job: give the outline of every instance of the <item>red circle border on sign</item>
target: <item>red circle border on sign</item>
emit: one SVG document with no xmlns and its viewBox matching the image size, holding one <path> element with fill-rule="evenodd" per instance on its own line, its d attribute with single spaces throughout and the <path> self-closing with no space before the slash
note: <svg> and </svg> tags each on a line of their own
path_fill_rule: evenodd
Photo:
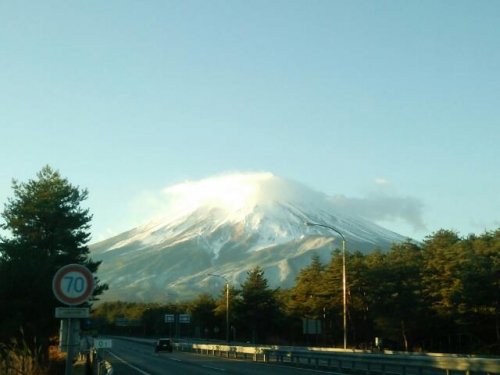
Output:
<svg viewBox="0 0 500 375">
<path fill-rule="evenodd" d="M 79 264 L 70 264 L 65 266 L 64 266 L 57 271 L 53 279 L 52 285 L 54 294 L 57 299 L 61 302 L 68 305 L 78 305 L 83 303 L 87 301 L 90 297 L 93 292 L 94 288 L 94 281 L 92 273 L 84 266 Z M 87 282 L 87 288 L 81 296 L 73 298 L 66 296 L 61 289 L 61 282 L 65 275 L 70 272 L 77 272 L 82 274 L 85 278 Z"/>
</svg>

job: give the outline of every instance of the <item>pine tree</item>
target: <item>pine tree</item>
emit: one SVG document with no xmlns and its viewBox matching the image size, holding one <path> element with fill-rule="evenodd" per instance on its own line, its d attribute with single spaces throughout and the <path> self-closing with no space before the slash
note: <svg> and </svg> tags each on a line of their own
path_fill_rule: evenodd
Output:
<svg viewBox="0 0 500 375">
<path fill-rule="evenodd" d="M 191 324 L 195 329 L 195 336 L 208 338 L 207 334 L 213 331 L 214 327 L 223 325 L 223 319 L 216 320 L 214 314 L 214 310 L 216 307 L 216 302 L 213 297 L 207 294 L 201 294 L 189 303 L 188 311 L 191 315 Z"/>
<path fill-rule="evenodd" d="M 410 241 L 392 245 L 390 252 L 386 253 L 374 253 L 367 255 L 368 267 L 368 272 L 370 279 L 368 293 L 370 297 L 370 311 L 374 320 L 376 337 L 382 334 L 400 343 L 403 349 L 408 350 L 413 342 L 421 337 L 416 336 L 423 333 L 425 324 L 422 318 L 421 284 L 420 280 L 421 260 L 421 250 L 419 246 Z"/>
<path fill-rule="evenodd" d="M 91 272 L 96 273 L 100 263 L 92 260 L 89 255 L 89 250 L 86 244 L 90 237 L 89 230 L 92 217 L 88 209 L 82 208 L 81 204 L 88 196 L 87 190 L 73 186 L 56 171 L 47 165 L 37 175 L 36 179 L 23 183 L 14 180 L 12 185 L 14 197 L 8 200 L 1 216 L 4 222 L 1 227 L 7 234 L 0 238 L 0 304 L 2 308 L 0 314 L 0 331 L 4 336 L 11 337 L 22 327 L 26 335 L 38 336 L 43 339 L 56 332 L 58 323 L 54 317 L 54 308 L 58 305 L 52 293 L 52 279 L 57 270 L 66 264 L 77 263 L 86 266 Z M 107 285 L 100 284 L 96 277 L 94 298 L 107 289 Z"/>
<path fill-rule="evenodd" d="M 267 279 L 265 278 L 263 269 L 257 266 L 248 272 L 248 276 L 242 286 L 241 295 L 241 303 L 237 305 L 237 313 L 239 320 L 239 326 L 244 329 L 247 328 L 247 334 L 250 334 L 253 342 L 263 339 L 278 328 L 281 314 L 275 295 L 275 291 L 269 288 Z"/>
<path fill-rule="evenodd" d="M 328 303 L 329 297 L 328 291 L 324 289 L 323 276 L 325 267 L 321 262 L 319 256 L 315 255 L 311 259 L 311 264 L 300 271 L 296 278 L 296 284 L 291 292 L 291 299 L 288 307 L 294 314 L 300 318 L 321 319 L 323 316 L 325 307 Z"/>
</svg>

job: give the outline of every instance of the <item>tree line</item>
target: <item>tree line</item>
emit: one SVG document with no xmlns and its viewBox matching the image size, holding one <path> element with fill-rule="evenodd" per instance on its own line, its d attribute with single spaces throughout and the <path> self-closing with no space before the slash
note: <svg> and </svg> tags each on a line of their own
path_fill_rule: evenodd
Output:
<svg viewBox="0 0 500 375">
<path fill-rule="evenodd" d="M 371 347 L 375 337 L 383 338 L 394 348 L 405 350 L 500 353 L 500 229 L 494 231 L 463 237 L 452 231 L 440 230 L 428 236 L 420 243 L 410 241 L 394 244 L 390 250 L 364 254 L 348 248 L 346 255 L 347 275 L 347 335 L 349 347 Z M 47 347 L 50 337 L 57 333 L 59 321 L 54 318 L 54 308 L 59 305 L 52 293 L 51 282 L 56 270 L 69 263 L 83 264 L 95 274 L 101 262 L 92 259 L 87 245 L 92 214 L 81 206 L 88 196 L 87 190 L 75 186 L 47 165 L 32 179 L 25 182 L 12 181 L 13 197 L 8 199 L 1 214 L 0 253 L 0 343 L 22 335 Z M 265 343 L 334 345 L 341 346 L 343 335 L 342 253 L 336 249 L 326 263 L 314 255 L 310 264 L 299 272 L 294 286 L 290 289 L 270 288 L 263 270 L 257 267 L 250 271 L 242 284 L 230 286 L 229 335 L 231 340 Z M 94 325 L 105 331 L 127 331 L 147 335 L 186 335 L 202 338 L 226 338 L 226 292 L 222 289 L 220 296 L 202 295 L 191 301 L 166 305 L 123 302 L 101 303 L 94 308 Z M 164 314 L 190 313 L 191 323 L 187 325 L 165 324 Z M 96 289 L 90 305 L 109 287 L 95 278 Z M 314 334 L 304 332 L 304 319 L 314 322 L 317 329 Z M 117 325 L 117 320 L 129 321 L 134 323 Z"/>
<path fill-rule="evenodd" d="M 500 229 L 483 234 L 461 237 L 451 230 L 440 230 L 428 236 L 420 243 L 410 241 L 394 244 L 387 253 L 379 250 L 368 254 L 349 250 L 346 255 L 347 273 L 347 331 L 348 347 L 373 349 L 375 336 L 381 339 L 387 349 L 468 353 L 500 353 Z M 238 287 L 230 287 L 230 329 L 229 336 L 232 340 L 265 343 L 301 345 L 329 345 L 342 346 L 343 330 L 342 253 L 336 249 L 328 262 L 323 263 L 318 256 L 313 256 L 309 265 L 300 271 L 292 289 L 271 289 L 261 268 L 257 267 L 248 272 L 246 280 Z M 117 302 L 103 303 L 96 307 L 94 315 L 102 329 L 117 333 L 124 332 L 149 335 L 181 334 L 201 338 L 225 338 L 226 295 L 223 289 L 219 297 L 202 294 L 192 301 L 165 305 Z M 190 326 L 173 327 L 164 322 L 164 314 L 188 313 L 192 316 Z M 130 317 L 142 323 L 133 327 L 119 327 L 115 325 L 117 317 Z M 304 333 L 304 319 L 310 319 L 322 328 L 313 334 Z"/>
</svg>

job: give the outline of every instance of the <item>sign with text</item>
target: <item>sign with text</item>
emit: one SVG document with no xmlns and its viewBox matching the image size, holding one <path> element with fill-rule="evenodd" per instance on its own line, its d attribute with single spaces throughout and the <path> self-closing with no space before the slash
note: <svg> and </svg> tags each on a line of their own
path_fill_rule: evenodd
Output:
<svg viewBox="0 0 500 375">
<path fill-rule="evenodd" d="M 58 318 L 62 319 L 73 318 L 87 318 L 90 316 L 89 312 L 89 308 L 85 308 L 65 307 L 57 307 L 55 311 L 55 317 Z"/>
<path fill-rule="evenodd" d="M 94 347 L 97 349 L 103 349 L 112 348 L 112 340 L 110 339 L 96 339 L 98 338 L 94 339 Z"/>
<path fill-rule="evenodd" d="M 92 294 L 94 289 L 94 281 L 92 273 L 85 267 L 79 264 L 69 264 L 59 269 L 54 276 L 52 282 L 52 287 L 55 297 L 61 302 L 67 305 L 79 305 L 88 301 Z"/>
<path fill-rule="evenodd" d="M 164 320 L 165 318 L 165 323 L 173 323 L 175 320 L 175 315 L 173 314 L 165 314 Z"/>
<path fill-rule="evenodd" d="M 303 323 L 303 333 L 306 334 L 321 334 L 321 321 L 319 320 L 304 318 L 302 319 Z"/>
</svg>

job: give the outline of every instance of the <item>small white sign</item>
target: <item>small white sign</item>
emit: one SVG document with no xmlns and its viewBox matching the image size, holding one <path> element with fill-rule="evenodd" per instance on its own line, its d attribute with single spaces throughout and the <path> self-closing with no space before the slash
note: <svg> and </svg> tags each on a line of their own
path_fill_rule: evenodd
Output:
<svg viewBox="0 0 500 375">
<path fill-rule="evenodd" d="M 63 307 L 57 307 L 55 310 L 55 317 L 58 318 L 62 319 L 71 318 L 87 318 L 90 316 L 89 312 L 89 308 L 85 308 Z"/>
<path fill-rule="evenodd" d="M 94 339 L 94 347 L 97 349 L 103 349 L 112 348 L 112 340 L 110 339 Z"/>
<path fill-rule="evenodd" d="M 164 318 L 165 323 L 171 323 L 175 321 L 175 315 L 173 314 L 165 314 L 165 320 Z"/>
<path fill-rule="evenodd" d="M 188 314 L 179 314 L 179 323 L 190 323 L 190 319 L 192 317 Z"/>
</svg>

